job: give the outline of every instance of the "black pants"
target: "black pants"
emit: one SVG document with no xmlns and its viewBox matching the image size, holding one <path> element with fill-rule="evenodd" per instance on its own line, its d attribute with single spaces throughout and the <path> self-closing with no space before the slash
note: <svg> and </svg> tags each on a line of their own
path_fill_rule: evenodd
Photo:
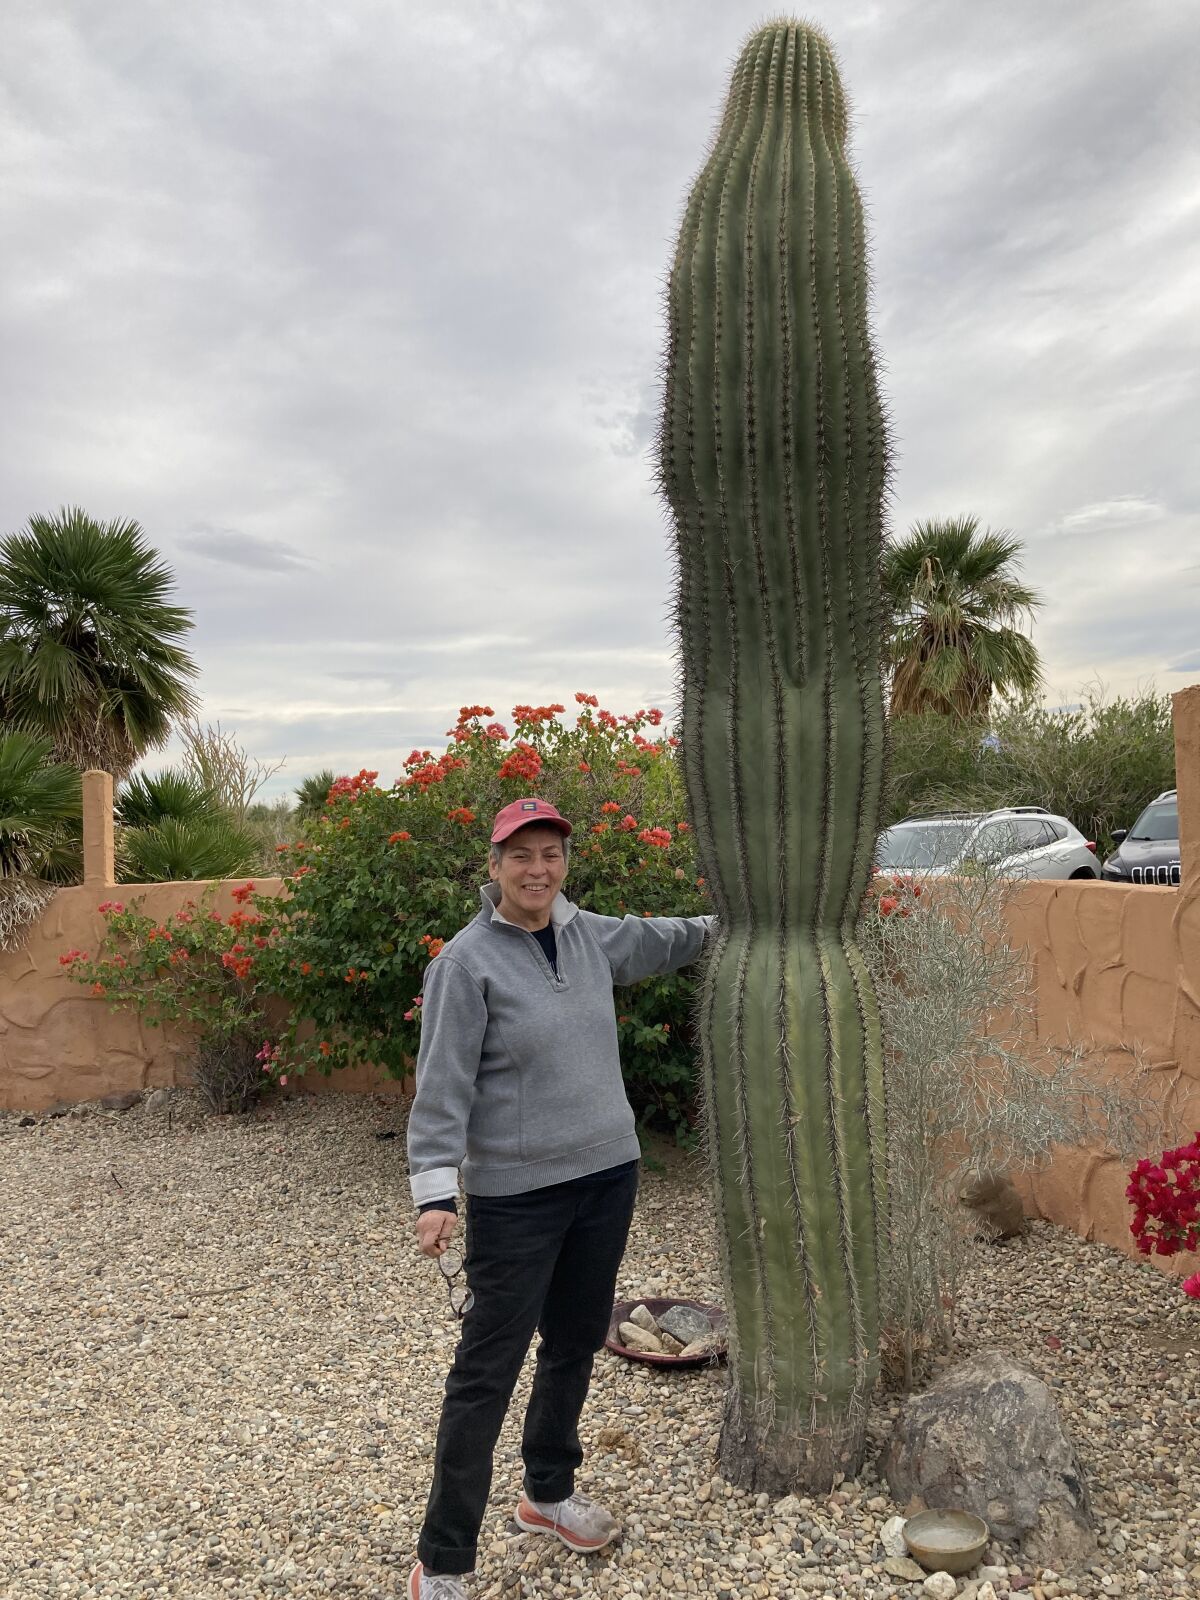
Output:
<svg viewBox="0 0 1200 1600">
<path fill-rule="evenodd" d="M 475 1567 L 477 1542 L 491 1484 L 494 1448 L 522 1365 L 535 1330 L 541 1337 L 522 1441 L 525 1492 L 535 1501 L 554 1502 L 570 1497 L 582 1455 L 576 1426 L 587 1394 L 595 1354 L 607 1337 L 617 1274 L 626 1243 L 638 1184 L 637 1163 L 511 1197 L 467 1197 L 466 1275 L 475 1299 L 466 1316 L 447 1383 L 436 1446 L 433 1482 L 417 1553 L 428 1572 L 452 1575 L 469 1572 Z"/>
</svg>

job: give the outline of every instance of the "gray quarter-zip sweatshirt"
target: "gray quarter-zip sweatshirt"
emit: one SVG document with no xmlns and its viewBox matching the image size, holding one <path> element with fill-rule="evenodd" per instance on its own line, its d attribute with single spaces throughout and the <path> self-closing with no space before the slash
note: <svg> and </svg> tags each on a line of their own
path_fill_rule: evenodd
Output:
<svg viewBox="0 0 1200 1600">
<path fill-rule="evenodd" d="M 613 988 L 685 966 L 698 957 L 713 918 L 614 918 L 583 911 L 559 894 L 550 910 L 559 955 L 556 975 L 534 935 L 500 915 L 498 886 L 483 886 L 481 911 L 432 961 L 425 975 L 416 1094 L 407 1130 L 412 1199 L 418 1205 L 456 1195 L 460 1171 L 466 1193 L 487 1196 L 518 1194 L 600 1171 L 639 1157 L 639 1145 L 621 1074 Z"/>
</svg>

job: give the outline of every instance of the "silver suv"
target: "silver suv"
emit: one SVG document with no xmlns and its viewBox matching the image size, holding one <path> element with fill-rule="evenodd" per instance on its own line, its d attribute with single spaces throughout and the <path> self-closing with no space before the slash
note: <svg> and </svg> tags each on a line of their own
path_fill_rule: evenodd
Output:
<svg viewBox="0 0 1200 1600">
<path fill-rule="evenodd" d="M 1035 879 L 1096 879 L 1101 875 L 1094 844 L 1066 819 L 1039 807 L 1020 806 L 985 812 L 943 812 L 906 819 L 883 831 L 877 844 L 876 863 L 878 870 L 923 875 L 946 875 L 983 865 L 1002 876 Z"/>
</svg>

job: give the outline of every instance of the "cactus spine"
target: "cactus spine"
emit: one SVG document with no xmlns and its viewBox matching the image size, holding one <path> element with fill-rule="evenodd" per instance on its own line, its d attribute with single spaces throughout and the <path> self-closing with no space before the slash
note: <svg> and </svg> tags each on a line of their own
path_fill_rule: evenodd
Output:
<svg viewBox="0 0 1200 1600">
<path fill-rule="evenodd" d="M 721 1469 L 736 1482 L 759 1489 L 823 1488 L 861 1464 L 867 1403 L 877 1373 L 878 1285 L 885 1221 L 882 1063 L 876 1000 L 853 935 L 880 820 L 884 749 L 879 561 L 889 449 L 867 322 L 868 282 L 861 200 L 845 153 L 846 105 L 828 40 L 809 25 L 785 20 L 758 30 L 741 50 L 712 152 L 687 201 L 670 282 L 660 471 L 676 534 L 684 757 L 690 810 L 720 926 L 702 997 L 704 1096 L 731 1318 L 731 1381 L 721 1445 Z"/>
</svg>

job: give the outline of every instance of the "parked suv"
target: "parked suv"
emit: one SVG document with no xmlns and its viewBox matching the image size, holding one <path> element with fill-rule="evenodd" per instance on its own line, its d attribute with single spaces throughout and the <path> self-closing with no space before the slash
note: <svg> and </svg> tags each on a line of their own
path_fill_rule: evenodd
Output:
<svg viewBox="0 0 1200 1600">
<path fill-rule="evenodd" d="M 1149 804 L 1129 830 L 1116 829 L 1112 836 L 1117 848 L 1103 864 L 1102 876 L 1106 881 L 1177 886 L 1181 880 L 1181 872 L 1177 791 L 1171 790 L 1161 794 Z"/>
<path fill-rule="evenodd" d="M 1094 879 L 1100 876 L 1094 846 L 1066 819 L 1038 807 L 1011 807 L 983 813 L 945 812 L 906 819 L 883 831 L 877 843 L 876 864 L 881 871 L 936 875 L 960 872 L 974 865 L 985 865 L 1002 876 L 1038 879 Z"/>
</svg>

